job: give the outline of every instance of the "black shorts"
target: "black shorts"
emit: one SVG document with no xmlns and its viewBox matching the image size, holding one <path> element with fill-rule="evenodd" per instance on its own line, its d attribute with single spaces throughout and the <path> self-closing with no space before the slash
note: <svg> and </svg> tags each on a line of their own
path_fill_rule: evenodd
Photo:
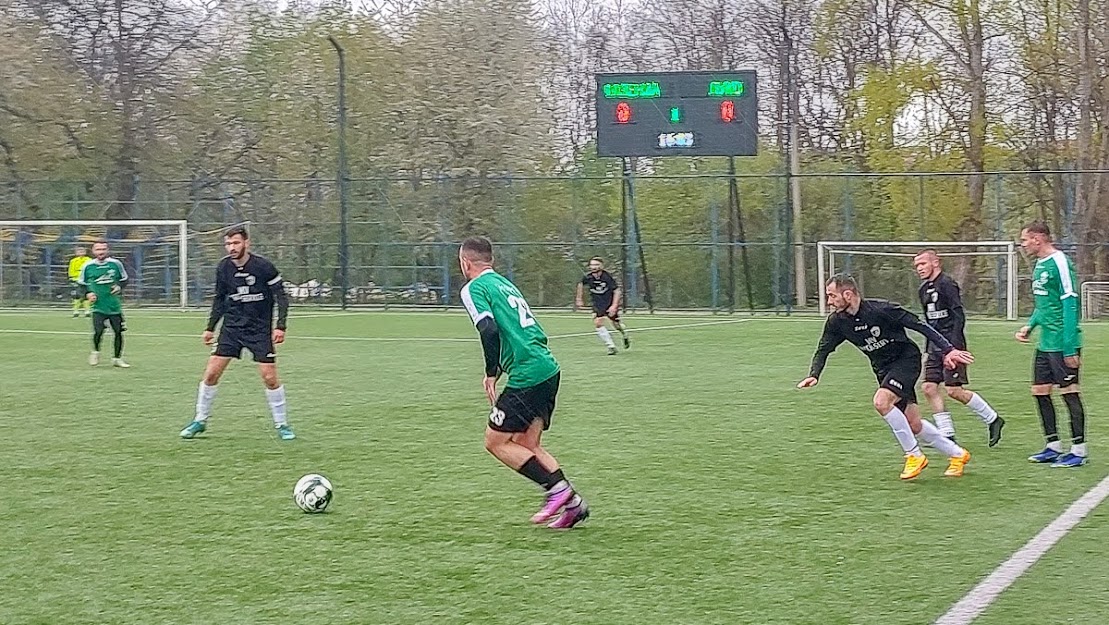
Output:
<svg viewBox="0 0 1109 625">
<path fill-rule="evenodd" d="M 620 316 L 618 309 L 616 313 L 610 315 L 608 312 L 608 308 L 612 306 L 610 301 L 607 305 L 600 305 L 594 302 L 593 309 L 593 313 L 596 318 L 606 317 L 615 322 L 619 321 Z"/>
<path fill-rule="evenodd" d="M 255 331 L 223 327 L 220 332 L 216 347 L 212 354 L 219 357 L 241 358 L 241 353 L 244 348 L 252 353 L 254 362 L 267 364 L 276 362 L 276 353 L 272 338 L 272 331 L 265 329 Z"/>
<path fill-rule="evenodd" d="M 110 326 L 114 333 L 120 334 L 127 330 L 122 313 L 116 314 L 107 314 L 93 311 L 91 318 L 92 320 L 92 325 L 94 332 L 102 332 L 105 327 Z"/>
<path fill-rule="evenodd" d="M 896 405 L 903 411 L 910 404 L 918 404 L 915 392 L 915 386 L 920 377 L 922 365 L 920 353 L 916 352 L 907 354 L 890 363 L 873 369 L 880 387 L 891 391 L 901 399 Z"/>
<path fill-rule="evenodd" d="M 560 372 L 540 384 L 524 388 L 505 388 L 490 413 L 488 427 L 499 432 L 524 432 L 537 419 L 543 419 L 543 429 L 547 431 L 550 427 L 560 382 Z"/>
<path fill-rule="evenodd" d="M 1039 350 L 1035 352 L 1033 371 L 1033 385 L 1053 384 L 1063 388 L 1079 383 L 1079 369 L 1068 367 L 1064 361 L 1064 354 L 1060 352 L 1045 352 Z"/>
<path fill-rule="evenodd" d="M 924 370 L 924 381 L 929 383 L 942 384 L 951 387 L 960 387 L 968 384 L 967 366 L 961 363 L 954 369 L 948 369 L 944 366 L 943 357 L 940 353 L 934 352 L 928 352 Z"/>
</svg>

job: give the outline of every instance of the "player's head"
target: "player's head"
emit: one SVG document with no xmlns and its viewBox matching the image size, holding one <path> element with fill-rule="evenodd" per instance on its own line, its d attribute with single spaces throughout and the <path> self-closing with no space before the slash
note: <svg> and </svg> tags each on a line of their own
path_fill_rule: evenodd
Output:
<svg viewBox="0 0 1109 625">
<path fill-rule="evenodd" d="M 847 310 L 860 301 L 861 297 L 858 285 L 853 277 L 846 274 L 837 274 L 829 279 L 826 284 L 826 295 L 828 304 L 834 311 L 839 312 Z"/>
<path fill-rule="evenodd" d="M 1045 221 L 1038 220 L 1029 224 L 1022 229 L 1020 243 L 1023 250 L 1033 256 L 1040 257 L 1047 250 L 1052 249 L 1052 239 L 1050 230 Z"/>
<path fill-rule="evenodd" d="M 106 240 L 100 239 L 93 243 L 92 247 L 92 251 L 95 258 L 102 261 L 108 257 L 109 251 L 109 246 Z"/>
<path fill-rule="evenodd" d="M 938 254 L 935 249 L 925 249 L 920 252 L 914 257 L 913 264 L 918 276 L 923 280 L 932 280 L 942 272 L 942 263 Z"/>
<path fill-rule="evenodd" d="M 590 273 L 598 273 L 604 270 L 604 262 L 602 258 L 598 256 L 591 258 L 588 264 Z"/>
<path fill-rule="evenodd" d="M 74 255 L 78 257 L 86 256 L 87 252 L 86 248 L 83 246 L 76 246 L 74 249 Z"/>
<path fill-rule="evenodd" d="M 477 236 L 465 239 L 460 246 L 459 255 L 460 267 L 463 275 L 468 279 L 473 279 L 492 266 L 494 260 L 492 243 L 488 238 Z"/>
<path fill-rule="evenodd" d="M 224 235 L 224 243 L 226 251 L 233 261 L 242 259 L 249 249 L 250 243 L 248 232 L 244 226 L 234 226 L 227 230 Z"/>
</svg>

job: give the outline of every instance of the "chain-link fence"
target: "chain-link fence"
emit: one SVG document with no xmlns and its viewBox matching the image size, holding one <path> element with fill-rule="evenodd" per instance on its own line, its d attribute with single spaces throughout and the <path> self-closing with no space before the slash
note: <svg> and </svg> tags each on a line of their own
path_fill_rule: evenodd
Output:
<svg viewBox="0 0 1109 625">
<path fill-rule="evenodd" d="M 456 260 L 457 242 L 471 234 L 487 235 L 497 243 L 498 267 L 520 286 L 537 307 L 568 307 L 589 258 L 600 255 L 624 285 L 629 306 L 663 309 L 759 310 L 790 311 L 795 305 L 797 269 L 788 176 L 739 174 L 733 199 L 727 175 L 636 176 L 630 190 L 620 177 L 386 177 L 350 180 L 346 222 L 349 244 L 345 255 L 340 252 L 341 211 L 336 183 L 320 179 L 141 181 L 134 201 L 116 202 L 107 186 L 65 181 L 0 182 L 0 220 L 186 219 L 189 224 L 189 301 L 199 305 L 210 291 L 213 265 L 222 255 L 220 231 L 227 224 L 249 222 L 256 250 L 279 265 L 296 301 L 341 304 L 342 263 L 345 256 L 348 305 L 456 305 L 461 282 Z M 803 267 L 807 307 L 813 307 L 822 290 L 816 283 L 816 242 L 823 240 L 964 240 L 968 231 L 979 239 L 1012 240 L 1026 221 L 1045 217 L 1057 230 L 1062 247 L 1088 255 L 1083 280 L 1107 279 L 1104 247 L 1096 243 L 1074 248 L 1076 172 L 1001 172 L 972 177 L 964 173 L 894 174 L 807 174 L 801 177 Z M 125 257 L 138 247 L 143 257 L 127 261 L 147 280 L 142 299 L 161 303 L 176 279 L 174 242 L 161 231 L 72 227 L 0 230 L 0 297 L 5 305 L 66 299 L 64 269 L 74 242 L 107 235 Z M 997 313 L 996 261 L 980 259 L 957 264 L 972 310 Z M 870 295 L 902 298 L 913 278 L 908 259 L 902 273 L 888 260 L 857 259 L 851 268 L 867 278 Z M 984 185 L 980 209 L 971 208 L 967 187 L 974 181 Z"/>
</svg>

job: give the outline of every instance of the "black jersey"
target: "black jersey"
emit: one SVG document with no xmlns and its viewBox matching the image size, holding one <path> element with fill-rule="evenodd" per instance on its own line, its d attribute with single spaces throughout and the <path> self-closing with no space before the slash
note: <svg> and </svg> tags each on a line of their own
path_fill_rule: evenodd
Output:
<svg viewBox="0 0 1109 625">
<path fill-rule="evenodd" d="M 945 354 L 954 348 L 945 338 L 913 314 L 896 303 L 874 299 L 863 299 L 858 311 L 853 315 L 845 311 L 832 313 L 828 317 L 810 369 L 810 376 L 819 378 L 829 356 L 842 342 L 847 341 L 859 348 L 869 359 L 874 371 L 882 370 L 901 358 L 915 358 L 919 361 L 921 356 L 919 348 L 906 334 L 907 329 L 914 330 L 935 342 Z"/>
<path fill-rule="evenodd" d="M 591 296 L 594 309 L 608 309 L 612 304 L 615 290 L 619 288 L 618 284 L 612 274 L 607 271 L 603 270 L 599 274 L 587 273 L 583 276 L 581 283 L 587 288 Z"/>
<path fill-rule="evenodd" d="M 919 289 L 919 296 L 923 309 L 926 322 L 958 349 L 966 349 L 967 343 L 965 336 L 965 315 L 958 283 L 942 271 L 935 279 L 922 282 Z M 929 340 L 926 348 L 932 353 L 940 349 Z"/>
<path fill-rule="evenodd" d="M 211 332 L 222 317 L 224 328 L 269 332 L 274 326 L 273 314 L 275 302 L 278 310 L 276 325 L 278 329 L 285 330 L 288 307 L 288 299 L 284 291 L 282 278 L 274 265 L 263 257 L 250 254 L 242 267 L 238 267 L 230 257 L 223 258 L 217 266 L 215 294 L 207 328 Z"/>
</svg>

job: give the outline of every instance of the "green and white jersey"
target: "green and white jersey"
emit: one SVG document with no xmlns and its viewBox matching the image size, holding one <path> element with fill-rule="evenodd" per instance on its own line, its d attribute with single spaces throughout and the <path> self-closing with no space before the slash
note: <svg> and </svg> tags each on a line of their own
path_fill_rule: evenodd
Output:
<svg viewBox="0 0 1109 625">
<path fill-rule="evenodd" d="M 1028 323 L 1032 328 L 1040 327 L 1039 351 L 1062 352 L 1066 355 L 1075 355 L 1081 346 L 1081 331 L 1079 327 L 1079 300 L 1073 262 L 1061 251 L 1057 251 L 1037 261 L 1032 277 L 1032 290 L 1035 302 L 1035 309 Z"/>
<path fill-rule="evenodd" d="M 108 257 L 102 261 L 95 259 L 90 260 L 83 265 L 78 279 L 78 283 L 87 287 L 90 292 L 96 294 L 96 301 L 91 304 L 91 311 L 109 315 L 117 315 L 122 313 L 121 299 L 119 295 L 110 293 L 113 287 L 128 279 L 124 266 L 120 261 L 112 257 Z"/>
<path fill-rule="evenodd" d="M 508 375 L 507 386 L 511 388 L 525 388 L 537 385 L 549 379 L 559 371 L 559 366 L 548 348 L 548 339 L 519 290 L 508 279 L 488 268 L 476 278 L 464 285 L 461 291 L 461 298 L 475 326 L 484 318 L 493 318 L 499 328 L 500 342 L 500 365 L 503 372 Z"/>
</svg>

